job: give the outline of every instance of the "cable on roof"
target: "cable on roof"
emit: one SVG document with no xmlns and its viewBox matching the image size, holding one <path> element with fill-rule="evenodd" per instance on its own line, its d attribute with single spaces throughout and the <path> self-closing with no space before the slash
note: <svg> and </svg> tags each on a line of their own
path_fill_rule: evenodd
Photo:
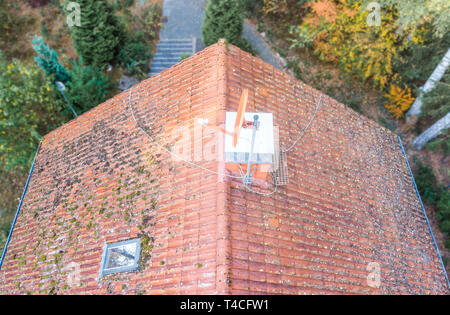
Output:
<svg viewBox="0 0 450 315">
<path fill-rule="evenodd" d="M 160 148 L 174 157 L 182 161 L 191 166 L 201 169 L 210 173 L 218 175 L 222 175 L 218 172 L 211 170 L 200 165 L 187 160 L 169 150 L 165 147 L 159 143 L 140 125 L 135 116 L 132 104 L 132 98 L 133 86 L 130 90 L 129 101 L 129 108 L 133 118 L 139 130 L 143 133 L 153 142 Z M 306 127 L 303 129 L 298 137 L 292 144 L 288 149 L 284 150 L 284 152 L 288 152 L 293 149 L 302 138 L 311 125 L 322 106 L 322 93 L 316 106 L 315 110 L 313 114 Z M 277 192 L 278 186 L 274 183 L 274 190 L 270 192 L 265 193 L 252 189 L 249 185 L 245 185 L 245 188 L 250 192 L 265 196 L 269 196 Z M 243 179 L 243 175 L 239 176 L 235 176 L 227 174 L 222 174 L 225 176 L 238 179 Z"/>
<path fill-rule="evenodd" d="M 276 185 L 274 185 L 274 187 L 273 191 L 265 193 L 260 191 L 257 191 L 251 188 L 250 187 L 249 185 L 245 185 L 245 188 L 249 191 L 256 194 L 264 196 L 268 196 L 272 195 L 276 193 L 278 189 L 278 186 Z"/>
<path fill-rule="evenodd" d="M 318 102 L 317 102 L 315 110 L 310 120 L 304 129 L 301 131 L 299 136 L 298 137 L 288 149 L 284 150 L 286 153 L 293 149 L 296 145 L 302 138 L 307 130 L 308 130 L 315 118 L 319 110 L 321 109 L 322 105 L 322 97 L 323 95 L 321 94 Z"/>
<path fill-rule="evenodd" d="M 249 185 L 244 184 L 245 188 L 249 191 L 253 193 L 258 194 L 264 196 L 269 196 L 277 192 L 278 188 L 278 184 L 277 186 L 274 182 L 274 190 L 270 192 L 264 192 L 255 190 L 249 187 L 251 186 Z M 243 178 L 244 174 L 242 167 L 241 166 L 241 165 L 239 165 L 240 173 Z"/>
<path fill-rule="evenodd" d="M 209 169 L 200 165 L 187 160 L 173 152 L 169 150 L 165 147 L 159 143 L 142 127 L 140 125 L 135 116 L 135 114 L 132 105 L 132 98 L 133 86 L 130 90 L 129 99 L 129 108 L 136 125 L 141 132 L 145 135 L 154 143 L 161 149 L 168 153 L 172 156 L 192 166 L 203 170 L 208 172 L 212 174 L 228 176 L 228 177 L 233 178 L 241 179 L 244 177 L 240 176 L 235 176 L 227 174 L 222 174 L 218 172 Z"/>
</svg>

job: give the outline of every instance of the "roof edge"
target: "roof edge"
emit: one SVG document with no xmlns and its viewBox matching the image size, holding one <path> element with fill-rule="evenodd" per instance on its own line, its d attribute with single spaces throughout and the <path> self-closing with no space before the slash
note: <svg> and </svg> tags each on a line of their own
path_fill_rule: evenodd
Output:
<svg viewBox="0 0 450 315">
<path fill-rule="evenodd" d="M 400 135 L 398 137 L 398 142 L 400 146 L 403 155 L 412 180 L 413 185 L 423 213 L 424 217 L 425 217 L 429 232 L 432 238 L 433 243 L 436 251 L 437 256 L 443 270 L 443 272 L 446 282 L 448 291 L 449 289 L 450 291 L 450 283 L 446 269 L 442 259 L 442 255 L 441 254 L 435 238 L 426 212 L 419 192 L 418 188 L 416 184 L 415 179 L 408 160 Z"/>
</svg>

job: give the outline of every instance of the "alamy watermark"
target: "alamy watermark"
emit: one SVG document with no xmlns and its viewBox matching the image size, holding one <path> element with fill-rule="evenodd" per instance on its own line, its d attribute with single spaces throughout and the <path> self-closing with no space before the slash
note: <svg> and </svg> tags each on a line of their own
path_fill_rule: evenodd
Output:
<svg viewBox="0 0 450 315">
<path fill-rule="evenodd" d="M 71 12 L 67 15 L 67 25 L 70 27 L 76 26 L 79 27 L 81 26 L 81 8 L 79 3 L 75 2 L 69 2 L 66 8 L 67 12 Z"/>
<path fill-rule="evenodd" d="M 71 262 L 71 263 L 64 267 L 62 271 L 67 272 L 67 285 L 72 288 L 80 286 L 81 282 L 81 271 L 80 264 L 79 264 L 75 262 Z"/>
<path fill-rule="evenodd" d="M 372 262 L 368 264 L 366 269 L 369 273 L 367 277 L 367 285 L 370 287 L 375 288 L 379 288 L 381 284 L 381 271 L 380 264 L 375 262 Z"/>
<path fill-rule="evenodd" d="M 380 10 L 381 12 L 381 7 L 379 3 L 375 2 L 371 2 L 367 5 L 366 10 L 370 12 L 367 17 L 366 21 L 369 26 L 371 27 L 375 26 L 377 27 L 381 25 L 381 15 Z"/>
</svg>

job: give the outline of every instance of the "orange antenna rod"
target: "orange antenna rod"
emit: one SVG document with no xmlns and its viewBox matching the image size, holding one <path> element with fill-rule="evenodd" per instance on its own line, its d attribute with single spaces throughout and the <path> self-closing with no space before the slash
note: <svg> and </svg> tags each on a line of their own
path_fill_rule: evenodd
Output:
<svg viewBox="0 0 450 315">
<path fill-rule="evenodd" d="M 245 120 L 245 113 L 247 108 L 248 98 L 248 89 L 243 89 L 241 96 L 239 108 L 237 114 L 234 130 L 233 141 L 233 147 L 236 147 L 242 127 L 244 126 Z"/>
</svg>

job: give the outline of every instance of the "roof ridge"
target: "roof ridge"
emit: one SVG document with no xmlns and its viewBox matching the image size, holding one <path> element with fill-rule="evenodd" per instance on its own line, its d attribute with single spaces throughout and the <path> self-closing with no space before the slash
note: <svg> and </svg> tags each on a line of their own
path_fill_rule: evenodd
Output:
<svg viewBox="0 0 450 315">
<path fill-rule="evenodd" d="M 229 206 L 227 202 L 230 190 L 230 183 L 224 180 L 225 163 L 222 159 L 218 159 L 218 178 L 216 186 L 216 213 L 217 217 L 216 226 L 216 289 L 218 294 L 231 294 L 230 278 L 231 272 L 231 232 L 229 228 L 231 217 Z M 217 85 L 218 107 L 216 119 L 216 125 L 225 125 L 226 107 L 228 100 L 228 81 L 227 70 L 228 50 L 227 43 L 224 39 L 220 39 L 217 44 Z"/>
</svg>

